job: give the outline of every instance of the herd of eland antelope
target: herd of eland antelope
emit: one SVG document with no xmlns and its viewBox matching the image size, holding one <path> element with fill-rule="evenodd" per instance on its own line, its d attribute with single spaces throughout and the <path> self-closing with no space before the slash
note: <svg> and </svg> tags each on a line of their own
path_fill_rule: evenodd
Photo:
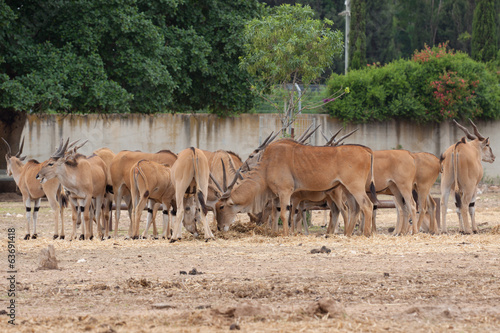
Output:
<svg viewBox="0 0 500 333">
<path fill-rule="evenodd" d="M 22 153 L 24 140 L 15 156 L 8 142 L 2 138 L 7 147 L 6 161 L 8 175 L 13 177 L 21 193 L 26 210 L 27 228 L 25 239 L 38 238 L 36 227 L 41 198 L 45 196 L 54 212 L 55 227 L 54 238 L 65 239 L 63 210 L 69 204 L 72 211 L 73 228 L 70 239 L 76 239 L 78 226 L 82 225 L 81 239 L 92 239 L 95 220 L 99 239 L 109 238 L 112 227 L 112 207 L 116 207 L 114 237 L 118 236 L 118 224 L 123 200 L 129 212 L 130 222 L 127 238 L 147 237 L 151 223 L 154 237 L 159 237 L 154 217 L 161 206 L 163 217 L 163 236 L 172 242 L 182 239 L 182 226 L 196 237 L 198 233 L 197 224 L 201 222 L 205 240 L 215 239 L 206 215 L 209 209 L 214 212 L 214 222 L 219 230 L 228 231 L 238 213 L 248 213 L 254 222 L 266 224 L 275 231 L 278 227 L 278 215 L 282 222 L 285 237 L 303 224 L 307 235 L 307 224 L 304 217 L 305 210 L 324 206 L 331 210 L 327 233 L 333 233 L 337 230 L 339 213 L 344 219 L 344 235 L 351 236 L 357 224 L 361 233 L 367 237 L 376 231 L 377 194 L 393 195 L 398 213 L 394 235 L 414 233 L 424 230 L 432 233 L 447 232 L 446 217 L 449 194 L 453 191 L 459 222 L 459 231 L 466 234 L 478 231 L 475 219 L 476 188 L 483 175 L 482 161 L 492 163 L 495 159 L 489 139 L 482 136 L 473 122 L 469 119 L 474 135 L 465 127 L 453 121 L 467 135 L 448 148 L 439 158 L 429 153 L 414 153 L 404 150 L 386 150 L 374 151 L 366 146 L 342 143 L 354 131 L 336 140 L 337 133 L 323 146 L 311 146 L 304 143 L 314 131 L 307 130 L 300 138 L 275 140 L 278 134 L 273 133 L 243 161 L 233 152 L 222 150 L 213 152 L 191 147 L 176 154 L 168 150 L 151 153 L 124 150 L 116 154 L 107 148 L 98 149 L 89 157 L 76 152 L 86 143 L 63 141 L 46 161 L 26 160 Z M 436 222 L 436 202 L 429 193 L 441 172 L 441 225 Z M 147 206 L 147 224 L 143 234 L 139 235 L 141 214 Z M 424 223 L 424 215 L 429 215 L 429 223 Z M 33 220 L 33 233 L 29 227 Z M 59 215 L 62 224 L 59 231 Z"/>
</svg>

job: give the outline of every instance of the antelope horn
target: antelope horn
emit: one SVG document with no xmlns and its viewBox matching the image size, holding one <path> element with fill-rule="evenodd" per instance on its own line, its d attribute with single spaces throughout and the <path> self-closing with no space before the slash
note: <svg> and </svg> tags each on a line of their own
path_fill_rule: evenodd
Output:
<svg viewBox="0 0 500 333">
<path fill-rule="evenodd" d="M 232 158 L 229 156 L 228 155 L 229 162 L 229 166 L 230 164 L 231 169 L 235 174 L 237 170 L 236 169 L 233 162 Z"/>
<path fill-rule="evenodd" d="M 69 140 L 69 138 L 67 139 L 65 144 L 63 146 L 63 140 L 61 137 L 61 141 L 60 145 L 57 150 L 51 157 L 55 158 L 59 158 L 64 157 L 64 153 L 65 153 L 68 146 Z"/>
<path fill-rule="evenodd" d="M 67 148 L 68 148 L 68 149 L 72 147 L 79 141 L 81 140 L 79 139 L 77 140 L 76 140 L 70 143 Z"/>
<path fill-rule="evenodd" d="M 335 143 L 335 145 L 340 145 L 343 140 L 350 136 L 354 133 L 360 129 L 358 128 L 354 130 L 338 139 Z"/>
<path fill-rule="evenodd" d="M 231 190 L 227 190 L 229 191 L 224 192 L 221 197 L 220 199 L 225 199 L 229 198 L 231 194 Z"/>
<path fill-rule="evenodd" d="M 219 192 L 219 193 L 223 193 L 223 191 L 221 187 L 217 181 L 214 177 L 212 173 L 210 171 L 210 179 L 213 181 Z"/>
<path fill-rule="evenodd" d="M 329 140 L 326 136 L 322 130 L 321 133 L 324 139 L 328 142 Z"/>
<path fill-rule="evenodd" d="M 222 166 L 223 172 L 223 187 L 224 191 L 227 191 L 228 187 L 227 186 L 227 179 L 226 174 L 225 165 L 222 158 L 221 159 Z"/>
<path fill-rule="evenodd" d="M 8 152 L 7 153 L 10 158 L 12 155 L 11 147 L 10 146 L 6 140 L 2 137 L 3 142 L 5 143 L 8 149 Z"/>
<path fill-rule="evenodd" d="M 313 125 L 312 123 L 301 135 L 302 136 L 298 136 L 300 137 L 295 140 L 298 142 L 302 142 L 303 138 L 307 135 Z"/>
<path fill-rule="evenodd" d="M 233 163 L 232 158 L 229 158 L 229 162 L 230 166 L 234 173 L 238 175 L 241 180 L 243 180 L 244 179 L 242 175 L 241 174 L 240 169 L 236 169 Z M 247 165 L 248 167 L 248 164 Z"/>
<path fill-rule="evenodd" d="M 229 185 L 227 189 L 230 191 L 233 187 L 240 176 L 241 176 L 239 171 L 239 169 L 236 173 L 234 178 L 230 185 Z"/>
<path fill-rule="evenodd" d="M 458 127 L 463 130 L 467 137 L 468 138 L 471 140 L 473 140 L 477 139 L 477 137 L 470 133 L 465 127 L 461 125 L 456 121 L 453 118 L 453 121 L 457 127 Z"/>
<path fill-rule="evenodd" d="M 320 126 L 319 124 L 313 131 L 303 138 L 304 139 L 301 141 L 299 142 L 303 143 L 313 135 Z"/>
<path fill-rule="evenodd" d="M 485 139 L 479 132 L 476 126 L 473 121 L 469 118 L 469 121 L 473 127 L 474 131 L 475 134 L 480 141 L 486 140 Z"/>
<path fill-rule="evenodd" d="M 74 150 L 76 153 L 76 149 L 77 150 L 84 146 L 88 141 L 89 140 L 85 140 L 84 142 L 79 145 L 75 146 Z"/>
<path fill-rule="evenodd" d="M 266 145 L 266 146 L 273 142 L 274 140 L 279 134 L 283 129 L 283 128 L 275 134 L 269 141 Z"/>
<path fill-rule="evenodd" d="M 60 150 L 62 149 L 63 143 L 63 138 L 61 137 L 59 145 L 56 149 L 56 150 L 51 157 L 58 156 L 60 155 Z"/>
<path fill-rule="evenodd" d="M 20 148 L 17 154 L 16 153 L 16 157 L 20 158 L 24 145 L 24 137 L 23 137 Z"/>
<path fill-rule="evenodd" d="M 328 146 L 332 145 L 333 142 L 336 142 L 334 141 L 336 136 L 339 134 L 342 129 L 341 127 L 331 138 L 332 139 L 328 140 L 327 144 L 324 146 Z"/>
<path fill-rule="evenodd" d="M 266 145 L 268 141 L 274 133 L 274 132 L 273 130 L 270 134 L 264 141 L 257 149 L 258 150 L 263 149 Z"/>
</svg>

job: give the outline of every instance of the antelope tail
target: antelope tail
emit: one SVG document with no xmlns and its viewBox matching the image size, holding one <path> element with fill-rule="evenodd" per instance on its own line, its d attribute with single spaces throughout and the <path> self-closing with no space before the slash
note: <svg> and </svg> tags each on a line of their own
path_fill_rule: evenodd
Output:
<svg viewBox="0 0 500 333">
<path fill-rule="evenodd" d="M 373 204 L 375 204 L 375 205 L 379 203 L 378 199 L 376 195 L 376 190 L 374 182 L 374 171 L 373 173 L 374 158 L 373 153 L 371 153 L 371 157 L 370 174 L 370 183 L 369 185 L 370 193 L 369 197 Z"/>
<path fill-rule="evenodd" d="M 194 176 L 196 184 L 197 196 L 204 215 L 207 215 L 208 211 L 205 200 L 203 192 L 201 190 L 200 184 L 201 184 L 200 180 L 199 167 L 199 158 L 197 153 L 195 149 L 191 148 L 193 152 L 193 160 Z"/>
<path fill-rule="evenodd" d="M 149 192 L 149 186 L 147 178 L 142 169 L 140 165 L 140 163 L 144 161 L 145 160 L 142 160 L 138 162 L 137 166 L 134 171 L 133 176 L 134 174 L 133 184 L 139 196 L 141 194 L 139 193 L 138 178 L 139 174 L 142 178 L 145 184 L 146 192 L 142 195 L 146 198 L 149 197 L 150 193 Z"/>
<path fill-rule="evenodd" d="M 68 206 L 68 198 L 64 191 L 61 190 L 61 185 L 59 185 L 59 189 L 58 189 L 56 197 L 61 208 L 67 208 Z"/>
<path fill-rule="evenodd" d="M 458 181 L 458 160 L 459 154 L 457 150 L 457 149 L 456 145 L 455 147 L 452 154 L 452 163 L 454 175 L 454 180 L 455 186 L 454 191 L 455 193 L 456 207 L 460 209 L 462 205 Z"/>
</svg>

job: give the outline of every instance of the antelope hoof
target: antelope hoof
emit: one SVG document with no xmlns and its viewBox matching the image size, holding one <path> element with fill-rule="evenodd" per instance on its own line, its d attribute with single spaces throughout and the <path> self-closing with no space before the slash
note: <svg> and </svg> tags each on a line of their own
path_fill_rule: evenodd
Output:
<svg viewBox="0 0 500 333">
<path fill-rule="evenodd" d="M 176 239 L 172 239 L 174 238 L 170 239 L 170 243 L 174 243 L 178 240 Z M 180 240 L 180 239 L 179 238 L 179 240 Z"/>
<path fill-rule="evenodd" d="M 26 234 L 24 238 L 24 240 L 29 240 L 30 238 L 30 234 Z"/>
<path fill-rule="evenodd" d="M 473 231 L 474 234 L 478 234 L 478 231 L 476 230 Z"/>
<path fill-rule="evenodd" d="M 53 238 L 54 240 L 59 238 L 60 237 L 56 234 L 52 236 L 54 237 Z"/>
<path fill-rule="evenodd" d="M 59 238 L 59 239 L 64 240 L 65 239 L 65 235 L 61 235 Z"/>
<path fill-rule="evenodd" d="M 139 236 L 134 236 L 130 239 L 135 240 L 139 239 Z"/>
<path fill-rule="evenodd" d="M 33 234 L 31 237 L 32 240 L 37 239 L 37 234 Z"/>
<path fill-rule="evenodd" d="M 79 236 L 79 240 L 84 240 L 85 238 L 84 234 L 82 234 Z"/>
</svg>

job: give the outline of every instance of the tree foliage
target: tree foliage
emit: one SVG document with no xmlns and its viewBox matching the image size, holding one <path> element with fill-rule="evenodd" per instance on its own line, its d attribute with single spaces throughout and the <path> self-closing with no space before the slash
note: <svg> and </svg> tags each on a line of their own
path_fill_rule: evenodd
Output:
<svg viewBox="0 0 500 333">
<path fill-rule="evenodd" d="M 497 49 L 497 33 L 495 25 L 495 8 L 493 0 L 479 0 L 474 13 L 472 36 L 472 56 L 475 60 L 487 62 L 496 58 Z"/>
<path fill-rule="evenodd" d="M 480 0 L 371 0 L 366 2 L 366 51 L 367 63 L 379 63 L 384 64 L 400 58 L 410 58 L 415 51 L 423 48 L 425 43 L 432 47 L 442 43 L 449 42 L 449 46 L 456 50 L 471 54 L 471 46 L 472 24 L 474 9 Z M 322 1 L 312 0 L 263 0 L 267 3 L 274 6 L 286 3 L 290 4 L 301 3 L 312 7 L 320 19 L 327 18 L 333 21 L 336 27 L 343 30 L 345 25 L 345 17 L 337 15 L 345 9 L 345 0 Z M 495 27 L 497 36 L 500 36 L 500 0 L 491 0 L 494 4 L 494 8 L 488 12 L 495 17 Z M 335 61 L 331 69 L 337 73 L 343 73 L 343 58 Z M 500 40 L 497 39 L 496 50 L 500 47 Z M 352 0 L 351 7 L 356 2 Z"/>
<path fill-rule="evenodd" d="M 185 0 L 107 0 L 71 1 L 54 0 L 40 1 L 8 1 L 0 0 L 2 54 L 0 61 L 0 108 L 7 110 L 28 110 L 32 112 L 139 112 L 144 113 L 207 110 L 223 115 L 248 110 L 254 100 L 244 84 L 250 75 L 238 68 L 238 56 L 242 53 L 240 36 L 245 21 L 259 15 L 262 7 L 257 1 Z"/>
<path fill-rule="evenodd" d="M 334 74 L 328 83 L 328 91 L 333 92 L 344 86 L 349 86 L 351 93 L 328 105 L 330 114 L 347 122 L 358 122 L 381 121 L 392 119 L 403 119 L 420 123 L 441 122 L 450 119 L 500 119 L 500 78 L 496 69 L 490 70 L 485 63 L 477 62 L 464 53 L 447 49 L 446 44 L 431 48 L 427 46 L 422 50 L 415 52 L 411 60 L 400 59 L 383 66 L 369 65 L 362 69 L 349 72 L 347 76 Z"/>
<path fill-rule="evenodd" d="M 350 56 L 349 65 L 350 69 L 358 69 L 364 67 L 366 63 L 366 4 L 365 0 L 352 0 L 351 5 L 351 26 L 349 38 L 350 39 L 349 44 L 350 49 L 349 56 Z"/>
<path fill-rule="evenodd" d="M 334 57 L 340 55 L 343 48 L 342 35 L 340 31 L 331 29 L 332 22 L 326 19 L 322 21 L 314 18 L 314 12 L 310 7 L 298 4 L 294 6 L 286 5 L 272 8 L 267 15 L 249 21 L 244 30 L 244 56 L 240 57 L 240 67 L 248 71 L 256 80 L 254 90 L 261 96 L 277 84 L 285 94 L 284 98 L 286 107 L 284 124 L 287 125 L 291 120 L 292 114 L 301 111 L 297 109 L 298 99 L 294 99 L 295 84 L 301 84 L 306 88 L 317 79 L 332 62 Z"/>
</svg>

